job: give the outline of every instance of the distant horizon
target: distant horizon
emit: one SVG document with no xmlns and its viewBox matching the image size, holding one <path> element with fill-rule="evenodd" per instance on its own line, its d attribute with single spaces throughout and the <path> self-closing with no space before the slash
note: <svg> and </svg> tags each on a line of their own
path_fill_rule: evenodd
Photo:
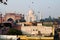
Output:
<svg viewBox="0 0 60 40">
<path fill-rule="evenodd" d="M 15 13 L 21 13 L 25 15 L 27 15 L 29 10 L 32 9 L 33 9 L 33 10 L 36 16 L 37 15 L 39 20 L 40 17 L 42 13 L 42 18 L 48 18 L 50 15 L 53 19 L 53 17 L 56 18 L 60 17 L 60 0 L 8 0 L 7 3 L 7 5 L 5 5 L 1 3 L 0 4 L 0 12 L 4 14 L 3 15 L 6 13 L 14 12 Z"/>
<path fill-rule="evenodd" d="M 14 12 L 7 12 L 8 13 L 2 14 L 2 17 L 4 17 L 6 14 L 10 14 L 11 13 L 17 14 L 17 13 Z M 56 18 L 55 17 L 52 17 L 50 16 L 53 19 L 53 18 L 58 19 L 58 17 Z M 43 19 L 49 18 L 49 16 L 45 18 L 42 18 Z M 25 17 L 29 15 L 24 15 L 23 13 L 22 15 L 24 15 Z M 41 19 L 37 19 L 37 21 L 41 20 Z M 35 17 L 38 18 L 37 15 Z M 19 14 L 19 13 L 18 14 Z M 21 14 L 21 13 L 20 13 Z"/>
</svg>

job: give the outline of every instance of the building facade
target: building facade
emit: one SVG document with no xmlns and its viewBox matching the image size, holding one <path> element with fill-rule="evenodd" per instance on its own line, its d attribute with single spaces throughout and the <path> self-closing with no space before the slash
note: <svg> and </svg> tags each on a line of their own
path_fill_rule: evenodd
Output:
<svg viewBox="0 0 60 40">
<path fill-rule="evenodd" d="M 7 21 L 8 19 L 12 19 L 13 21 L 21 19 L 23 15 L 22 14 L 10 13 L 6 13 L 3 18 L 1 15 L 0 19 L 0 23 L 3 22 Z"/>
</svg>

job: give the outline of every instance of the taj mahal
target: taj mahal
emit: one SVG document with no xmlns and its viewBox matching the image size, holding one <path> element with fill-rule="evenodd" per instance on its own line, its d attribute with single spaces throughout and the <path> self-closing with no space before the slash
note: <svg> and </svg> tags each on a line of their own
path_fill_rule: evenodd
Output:
<svg viewBox="0 0 60 40">
<path fill-rule="evenodd" d="M 30 9 L 27 16 L 26 17 L 27 22 L 32 22 L 36 21 L 36 17 L 33 10 Z"/>
<path fill-rule="evenodd" d="M 11 19 L 15 21 L 15 20 L 19 20 L 23 17 L 24 17 L 27 23 L 28 22 L 32 22 L 36 21 L 36 17 L 33 10 L 31 8 L 28 12 L 27 16 L 24 16 L 26 17 L 22 16 L 25 14 L 21 14 L 11 13 L 5 13 L 4 17 L 0 16 L 0 23 L 8 20 L 9 19 Z M 1 14 L 0 13 L 0 15 L 1 15 Z"/>
</svg>

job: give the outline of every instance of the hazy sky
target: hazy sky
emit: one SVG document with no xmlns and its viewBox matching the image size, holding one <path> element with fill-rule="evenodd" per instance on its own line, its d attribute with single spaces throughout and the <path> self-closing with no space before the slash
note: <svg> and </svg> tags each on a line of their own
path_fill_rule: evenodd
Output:
<svg viewBox="0 0 60 40">
<path fill-rule="evenodd" d="M 0 3 L 0 12 L 4 13 L 5 14 L 4 12 L 11 12 L 22 13 L 26 15 L 27 15 L 29 10 L 32 9 L 33 9 L 36 16 L 37 14 L 40 19 L 40 14 L 42 14 L 43 18 L 47 18 L 49 16 L 55 17 L 59 17 L 60 15 L 60 0 L 8 0 L 7 3 L 9 5 L 5 5 Z M 39 12 L 41 13 L 38 13 Z"/>
</svg>

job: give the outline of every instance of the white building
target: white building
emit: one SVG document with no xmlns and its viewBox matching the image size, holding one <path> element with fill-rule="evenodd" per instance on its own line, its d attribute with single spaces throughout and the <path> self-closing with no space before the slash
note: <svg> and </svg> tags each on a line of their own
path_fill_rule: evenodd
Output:
<svg viewBox="0 0 60 40">
<path fill-rule="evenodd" d="M 29 22 L 33 22 L 37 19 L 36 18 L 34 14 L 34 11 L 33 10 L 29 10 L 28 15 L 26 17 L 26 21 Z"/>
</svg>

